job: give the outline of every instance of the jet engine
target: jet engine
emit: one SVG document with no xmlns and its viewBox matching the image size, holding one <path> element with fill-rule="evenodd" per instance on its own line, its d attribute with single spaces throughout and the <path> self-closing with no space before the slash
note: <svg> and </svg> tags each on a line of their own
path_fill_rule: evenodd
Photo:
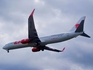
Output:
<svg viewBox="0 0 93 70">
<path fill-rule="evenodd" d="M 36 52 L 40 51 L 40 49 L 36 47 L 34 47 L 33 49 L 32 47 L 32 52 Z"/>
<path fill-rule="evenodd" d="M 23 44 L 29 43 L 29 39 L 22 39 L 21 42 Z"/>
</svg>

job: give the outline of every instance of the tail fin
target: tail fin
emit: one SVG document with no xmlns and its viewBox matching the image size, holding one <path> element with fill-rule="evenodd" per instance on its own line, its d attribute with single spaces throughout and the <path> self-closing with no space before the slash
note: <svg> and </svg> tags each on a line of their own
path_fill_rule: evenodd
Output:
<svg viewBox="0 0 93 70">
<path fill-rule="evenodd" d="M 85 16 L 81 18 L 75 25 L 71 30 L 72 31 L 76 32 L 75 33 L 79 32 L 83 32 L 81 35 L 82 36 L 90 38 L 90 36 L 88 36 L 85 32 L 84 34 L 83 28 L 84 30 L 84 22 L 86 17 Z"/>
</svg>

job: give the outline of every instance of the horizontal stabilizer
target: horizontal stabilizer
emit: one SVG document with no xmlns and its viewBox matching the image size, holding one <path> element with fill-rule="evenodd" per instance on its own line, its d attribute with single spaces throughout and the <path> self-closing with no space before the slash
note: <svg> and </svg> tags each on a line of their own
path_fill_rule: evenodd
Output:
<svg viewBox="0 0 93 70">
<path fill-rule="evenodd" d="M 86 37 L 90 38 L 90 36 L 83 32 L 84 33 L 80 35 Z"/>
</svg>

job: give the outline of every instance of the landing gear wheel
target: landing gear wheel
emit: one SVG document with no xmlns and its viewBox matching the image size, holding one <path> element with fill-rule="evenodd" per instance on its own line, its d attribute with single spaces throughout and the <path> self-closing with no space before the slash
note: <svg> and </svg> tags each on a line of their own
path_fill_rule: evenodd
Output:
<svg viewBox="0 0 93 70">
<path fill-rule="evenodd" d="M 9 50 L 6 51 L 9 53 Z"/>
</svg>

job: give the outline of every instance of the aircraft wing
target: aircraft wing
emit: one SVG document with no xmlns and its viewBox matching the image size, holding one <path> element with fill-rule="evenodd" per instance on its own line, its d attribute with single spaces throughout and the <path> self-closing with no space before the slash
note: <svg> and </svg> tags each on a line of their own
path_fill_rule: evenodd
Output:
<svg viewBox="0 0 93 70">
<path fill-rule="evenodd" d="M 47 50 L 57 52 L 63 52 L 65 50 L 65 46 L 62 50 L 54 49 L 46 46 L 45 45 L 44 50 Z"/>
<path fill-rule="evenodd" d="M 37 32 L 35 28 L 33 16 L 35 9 L 34 9 L 30 15 L 28 19 L 28 36 L 30 43 L 35 42 L 40 42 L 40 40 L 38 36 Z"/>
</svg>

